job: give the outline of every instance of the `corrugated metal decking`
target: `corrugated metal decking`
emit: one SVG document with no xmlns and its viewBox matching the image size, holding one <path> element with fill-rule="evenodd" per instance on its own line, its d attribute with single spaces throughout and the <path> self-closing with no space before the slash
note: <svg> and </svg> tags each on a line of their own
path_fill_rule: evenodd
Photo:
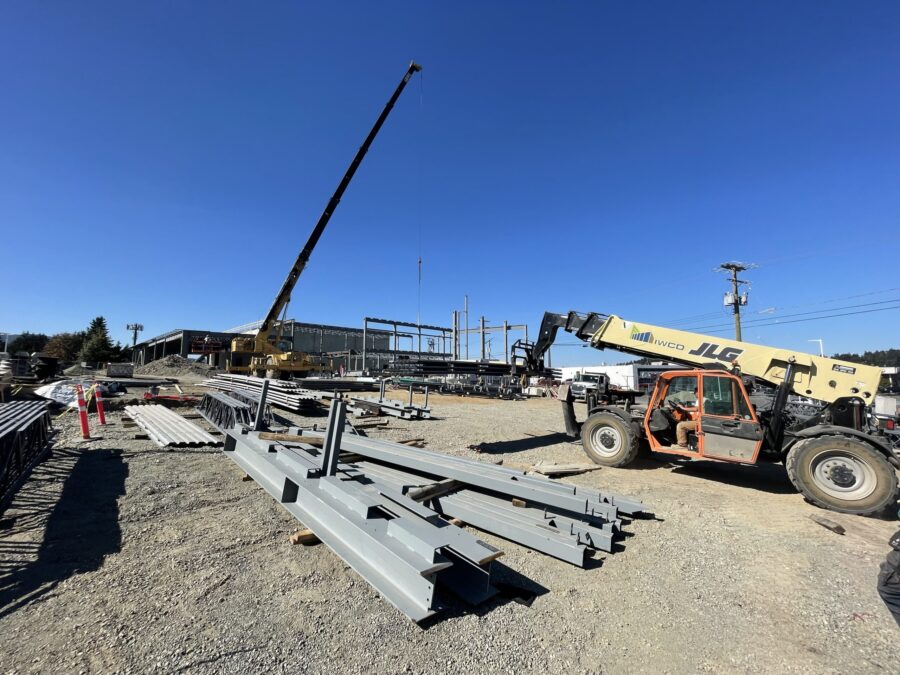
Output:
<svg viewBox="0 0 900 675">
<path fill-rule="evenodd" d="M 223 442 L 171 410 L 160 405 L 134 405 L 125 407 L 126 414 L 134 420 L 150 437 L 159 447 L 183 447 L 222 446 Z"/>
</svg>

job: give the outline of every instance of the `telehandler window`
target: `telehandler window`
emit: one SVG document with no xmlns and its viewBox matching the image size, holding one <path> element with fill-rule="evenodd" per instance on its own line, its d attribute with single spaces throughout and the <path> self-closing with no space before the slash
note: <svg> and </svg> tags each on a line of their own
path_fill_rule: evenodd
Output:
<svg viewBox="0 0 900 675">
<path fill-rule="evenodd" d="M 733 389 L 734 381 L 730 378 L 713 376 L 705 376 L 703 384 L 703 414 L 722 416 L 735 416 Z"/>
</svg>

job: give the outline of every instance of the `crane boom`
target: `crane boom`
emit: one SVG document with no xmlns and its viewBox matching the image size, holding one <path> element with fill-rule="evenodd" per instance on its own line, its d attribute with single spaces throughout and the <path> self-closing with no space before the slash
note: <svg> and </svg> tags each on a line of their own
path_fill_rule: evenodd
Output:
<svg viewBox="0 0 900 675">
<path fill-rule="evenodd" d="M 307 241 L 290 270 L 279 292 L 264 319 L 257 334 L 264 340 L 281 312 L 289 301 L 293 290 L 323 232 L 369 148 L 408 82 L 415 72 L 421 71 L 421 66 L 413 61 L 406 72 L 364 141 L 361 145 L 311 233 Z"/>
<path fill-rule="evenodd" d="M 842 397 L 860 397 L 868 406 L 873 403 L 881 375 L 880 368 L 812 355 L 804 352 L 782 349 L 630 321 L 614 315 L 569 313 L 565 315 L 548 312 L 544 316 L 537 340 L 526 355 L 529 370 L 543 370 L 543 356 L 554 340 L 558 329 L 562 328 L 599 349 L 610 348 L 636 356 L 666 359 L 700 368 L 738 366 L 743 374 L 753 376 L 776 386 L 783 383 L 788 364 L 793 363 L 793 375 L 790 389 L 793 393 L 830 403 Z"/>
</svg>

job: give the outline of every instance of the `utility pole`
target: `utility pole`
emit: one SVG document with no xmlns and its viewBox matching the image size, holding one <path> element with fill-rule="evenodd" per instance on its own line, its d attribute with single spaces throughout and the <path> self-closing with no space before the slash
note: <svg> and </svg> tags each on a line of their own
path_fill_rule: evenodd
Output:
<svg viewBox="0 0 900 675">
<path fill-rule="evenodd" d="M 721 264 L 718 269 L 731 274 L 732 291 L 724 295 L 724 306 L 732 306 L 734 316 L 736 340 L 742 341 L 741 325 L 740 318 L 740 306 L 748 304 L 748 292 L 740 293 L 740 285 L 749 285 L 749 282 L 738 278 L 737 274 L 756 266 L 755 265 L 736 262 L 727 262 Z"/>
<path fill-rule="evenodd" d="M 133 337 L 133 350 L 136 345 L 138 333 L 144 330 L 144 325 L 137 323 L 131 323 L 126 326 L 126 330 L 132 331 Z"/>
<path fill-rule="evenodd" d="M 465 359 L 468 360 L 469 358 L 469 320 L 468 299 L 468 295 L 465 295 L 464 300 L 465 328 L 465 337 L 466 335 L 465 344 Z"/>
</svg>

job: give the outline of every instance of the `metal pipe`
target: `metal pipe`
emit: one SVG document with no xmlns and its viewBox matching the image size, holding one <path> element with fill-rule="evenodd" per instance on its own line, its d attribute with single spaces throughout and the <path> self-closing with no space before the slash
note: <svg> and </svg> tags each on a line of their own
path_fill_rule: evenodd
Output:
<svg viewBox="0 0 900 675">
<path fill-rule="evenodd" d="M 480 331 L 481 353 L 480 359 L 485 360 L 485 317 L 481 315 L 480 320 Z"/>
<path fill-rule="evenodd" d="M 504 352 L 505 356 L 504 361 L 509 364 L 509 350 L 508 335 L 509 327 L 508 323 L 505 319 L 503 324 L 504 330 Z"/>
<path fill-rule="evenodd" d="M 342 399 L 334 399 L 331 403 L 327 424 L 325 441 L 323 446 L 322 465 L 322 475 L 327 476 L 334 476 L 336 473 L 341 444 L 342 433 L 346 422 L 346 402 Z"/>
<path fill-rule="evenodd" d="M 265 425 L 265 409 L 270 382 L 269 378 L 267 378 L 263 381 L 260 393 L 260 398 L 255 417 L 253 427 L 254 432 L 262 430 Z"/>
<path fill-rule="evenodd" d="M 465 333 L 466 337 L 465 348 L 465 359 L 468 360 L 469 358 L 469 316 L 468 301 L 468 297 L 469 296 L 465 295 L 464 302 L 465 324 Z"/>
</svg>

